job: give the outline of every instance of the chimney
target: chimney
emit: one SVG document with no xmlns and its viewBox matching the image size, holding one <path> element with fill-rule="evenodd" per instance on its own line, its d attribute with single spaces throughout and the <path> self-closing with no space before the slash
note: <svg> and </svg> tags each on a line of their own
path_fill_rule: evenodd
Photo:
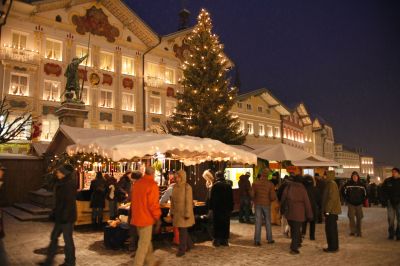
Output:
<svg viewBox="0 0 400 266">
<path fill-rule="evenodd" d="M 190 13 L 188 9 L 183 8 L 179 13 L 179 26 L 178 30 L 182 30 L 188 28 L 189 19 Z"/>
</svg>

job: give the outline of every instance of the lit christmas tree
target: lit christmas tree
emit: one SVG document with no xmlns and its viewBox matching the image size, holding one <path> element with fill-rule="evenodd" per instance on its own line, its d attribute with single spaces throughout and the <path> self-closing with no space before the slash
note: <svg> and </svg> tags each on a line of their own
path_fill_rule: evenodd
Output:
<svg viewBox="0 0 400 266">
<path fill-rule="evenodd" d="M 223 46 L 219 41 L 217 36 L 212 33 L 212 24 L 209 13 L 206 10 L 202 9 L 198 17 L 198 22 L 191 33 L 185 40 L 190 50 L 182 66 L 183 72 L 183 79 L 180 81 L 183 86 L 183 92 L 177 94 L 178 103 L 176 108 L 176 112 L 167 124 L 169 131 L 174 134 L 195 136 L 216 139 L 228 144 L 242 144 L 245 139 L 245 135 L 239 131 L 240 124 L 236 117 L 233 117 L 229 112 L 232 107 L 235 103 L 235 99 L 237 92 L 237 88 L 230 86 L 230 80 L 228 77 L 228 62 L 223 52 Z"/>
</svg>

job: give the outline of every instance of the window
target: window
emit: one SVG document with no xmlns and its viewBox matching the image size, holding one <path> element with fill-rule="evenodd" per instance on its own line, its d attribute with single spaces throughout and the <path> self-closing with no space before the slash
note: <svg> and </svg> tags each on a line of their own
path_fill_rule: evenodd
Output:
<svg viewBox="0 0 400 266">
<path fill-rule="evenodd" d="M 42 120 L 42 129 L 41 140 L 44 141 L 51 141 L 53 138 L 58 129 L 59 125 L 59 121 L 57 117 L 53 115 L 47 115 L 45 119 L 44 117 Z"/>
<path fill-rule="evenodd" d="M 161 98 L 159 96 L 151 95 L 149 97 L 149 112 L 155 114 L 161 114 Z"/>
<path fill-rule="evenodd" d="M 134 75 L 134 59 L 130 57 L 122 56 L 122 74 L 133 75 Z"/>
<path fill-rule="evenodd" d="M 50 39 L 46 39 L 46 58 L 55 60 L 62 61 L 62 42 L 60 41 Z"/>
<path fill-rule="evenodd" d="M 254 126 L 252 122 L 247 122 L 247 133 L 250 134 L 254 134 Z"/>
<path fill-rule="evenodd" d="M 134 94 L 127 93 L 123 93 L 122 96 L 122 110 L 131 111 L 135 111 L 134 96 Z"/>
<path fill-rule="evenodd" d="M 247 104 L 247 106 L 246 104 L 247 110 L 252 110 L 252 105 L 251 104 Z"/>
<path fill-rule="evenodd" d="M 147 74 L 145 74 L 149 77 L 160 78 L 160 66 L 157 64 L 151 63 L 147 63 Z"/>
<path fill-rule="evenodd" d="M 257 110 L 259 111 L 257 112 L 263 112 L 263 107 L 259 106 L 258 106 Z"/>
<path fill-rule="evenodd" d="M 27 35 L 17 32 L 13 32 L 12 35 L 12 47 L 14 48 L 21 49 L 21 50 L 26 48 L 27 39 Z"/>
<path fill-rule="evenodd" d="M 102 90 L 100 91 L 99 106 L 101 107 L 108 108 L 112 108 L 113 106 L 112 101 L 113 103 L 112 95 L 112 91 Z"/>
<path fill-rule="evenodd" d="M 60 101 L 60 91 L 61 83 L 57 81 L 44 80 L 43 100 L 52 101 Z"/>
<path fill-rule="evenodd" d="M 91 53 L 90 48 L 88 51 L 88 48 L 83 46 L 76 46 L 76 57 L 77 57 L 81 58 L 87 54 L 89 54 L 88 58 L 83 61 L 80 65 L 92 66 L 91 65 Z"/>
<path fill-rule="evenodd" d="M 175 70 L 171 68 L 166 68 L 165 73 L 165 83 L 170 84 L 175 84 Z"/>
<path fill-rule="evenodd" d="M 268 124 L 267 129 L 267 136 L 271 138 L 273 137 L 273 131 L 272 126 L 269 126 Z"/>
<path fill-rule="evenodd" d="M 166 101 L 166 113 L 165 111 L 166 116 L 170 116 L 173 115 L 174 111 L 175 113 L 176 102 L 174 101 Z"/>
<path fill-rule="evenodd" d="M 112 53 L 101 51 L 100 54 L 100 69 L 110 71 L 114 71 L 114 57 Z"/>
<path fill-rule="evenodd" d="M 259 134 L 260 136 L 264 136 L 265 134 L 265 128 L 264 124 L 259 124 Z"/>
<path fill-rule="evenodd" d="M 23 96 L 29 96 L 29 93 L 28 88 L 29 90 L 28 81 L 28 76 L 20 74 L 14 73 L 11 74 L 11 78 L 10 89 L 9 94 Z"/>
<path fill-rule="evenodd" d="M 90 105 L 90 97 L 89 99 L 90 94 L 89 91 L 90 91 L 89 87 L 87 87 L 85 86 L 82 91 L 82 94 L 81 99 L 85 104 L 86 105 Z"/>
<path fill-rule="evenodd" d="M 242 102 L 238 102 L 237 105 L 238 108 L 242 108 L 243 106 L 242 107 Z"/>
</svg>

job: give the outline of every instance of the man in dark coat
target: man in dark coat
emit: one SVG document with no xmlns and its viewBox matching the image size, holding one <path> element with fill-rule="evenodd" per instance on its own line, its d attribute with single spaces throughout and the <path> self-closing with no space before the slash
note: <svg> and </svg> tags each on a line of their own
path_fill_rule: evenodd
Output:
<svg viewBox="0 0 400 266">
<path fill-rule="evenodd" d="M 106 181 L 103 177 L 102 173 L 101 172 L 97 172 L 96 177 L 95 179 L 91 181 L 90 190 L 91 193 L 90 208 L 92 208 L 92 224 L 95 230 L 96 229 L 102 226 L 103 220 L 103 211 L 105 207 L 106 189 Z"/>
<path fill-rule="evenodd" d="M 44 263 L 39 263 L 39 265 L 51 266 L 57 251 L 58 245 L 58 239 L 62 233 L 65 244 L 64 250 L 65 254 L 65 262 L 61 265 L 66 266 L 75 266 L 75 248 L 73 238 L 73 232 L 74 224 L 77 218 L 76 201 L 76 189 L 75 180 L 73 177 L 74 168 L 70 165 L 61 166 L 56 172 L 57 180 L 54 190 L 55 204 L 51 217 L 55 222 L 53 230 L 51 234 L 51 241 L 47 251 L 47 257 Z"/>
<path fill-rule="evenodd" d="M 388 227 L 389 239 L 393 240 L 396 234 L 397 241 L 400 241 L 400 169 L 396 168 L 392 168 L 392 177 L 386 178 L 382 186 L 382 196 L 383 204 L 387 206 L 388 220 L 389 229 Z M 395 230 L 395 219 L 397 219 L 397 225 Z"/>
<path fill-rule="evenodd" d="M 326 176 L 325 174 L 322 178 L 317 172 L 314 177 L 316 182 L 317 194 L 317 203 L 319 203 L 318 206 L 318 213 L 316 221 L 320 224 L 323 222 L 323 216 L 324 216 L 322 208 L 322 196 L 323 196 L 326 183 Z"/>
<path fill-rule="evenodd" d="M 225 180 L 224 172 L 220 171 L 216 173 L 216 181 L 213 186 L 211 191 L 210 202 L 210 208 L 213 212 L 214 239 L 213 245 L 217 247 L 221 245 L 225 246 L 229 246 L 228 242 L 230 231 L 230 216 L 233 209 L 233 194 L 231 185 Z"/>
<path fill-rule="evenodd" d="M 348 208 L 348 216 L 350 223 L 350 236 L 356 236 L 361 237 L 362 233 L 361 232 L 361 221 L 363 217 L 363 209 L 362 211 L 363 204 L 367 196 L 366 188 L 364 184 L 361 182 L 359 174 L 355 170 L 352 174 L 351 179 L 343 186 L 342 191 L 343 196 L 347 204 Z"/>
<path fill-rule="evenodd" d="M 240 201 L 239 222 L 242 223 L 250 223 L 251 202 L 250 193 L 251 189 L 251 185 L 249 179 L 251 174 L 247 173 L 245 175 L 241 175 L 238 183 L 239 189 Z"/>
<path fill-rule="evenodd" d="M 307 228 L 307 224 L 308 222 L 310 226 L 309 230 L 310 230 L 309 234 L 310 240 L 315 240 L 315 225 L 317 220 L 318 214 L 318 205 L 320 205 L 320 202 L 318 202 L 318 192 L 316 187 L 316 183 L 313 177 L 309 175 L 305 175 L 307 176 L 304 176 L 303 183 L 307 191 L 307 193 L 311 206 L 313 214 L 313 219 L 304 222 L 302 226 L 302 232 L 303 238 L 306 234 Z"/>
</svg>

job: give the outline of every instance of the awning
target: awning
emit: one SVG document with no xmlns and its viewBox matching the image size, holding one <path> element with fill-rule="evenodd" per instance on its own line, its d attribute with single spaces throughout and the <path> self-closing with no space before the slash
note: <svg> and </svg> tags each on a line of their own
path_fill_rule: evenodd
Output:
<svg viewBox="0 0 400 266">
<path fill-rule="evenodd" d="M 112 133 L 108 136 L 104 136 L 104 131 L 100 132 L 100 136 L 96 136 L 95 131 L 91 129 L 80 129 L 74 140 L 74 144 L 67 147 L 68 154 L 72 155 L 78 153 L 96 153 L 100 155 L 111 159 L 115 161 L 128 160 L 135 158 L 142 158 L 159 153 L 170 153 L 172 157 L 181 161 L 186 165 L 193 165 L 212 160 L 215 161 L 230 161 L 240 163 L 257 164 L 257 156 L 249 152 L 241 150 L 223 143 L 219 141 L 207 138 L 202 138 L 187 136 L 175 136 L 167 134 L 158 134 L 147 132 L 136 132 L 117 134 Z M 63 126 L 62 130 L 67 131 L 74 131 L 75 129 L 69 127 Z"/>
<path fill-rule="evenodd" d="M 292 164 L 296 166 L 303 167 L 339 167 L 340 165 L 340 164 L 334 161 L 318 161 L 310 159 L 305 159 L 307 160 L 296 161 L 292 161 Z"/>
</svg>

